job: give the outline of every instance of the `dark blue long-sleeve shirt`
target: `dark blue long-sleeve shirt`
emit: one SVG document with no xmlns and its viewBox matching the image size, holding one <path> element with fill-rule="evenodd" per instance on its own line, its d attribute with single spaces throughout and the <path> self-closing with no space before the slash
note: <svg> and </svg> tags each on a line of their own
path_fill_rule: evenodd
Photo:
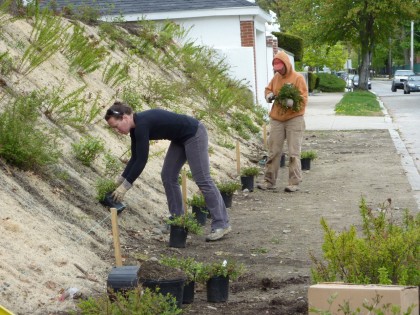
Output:
<svg viewBox="0 0 420 315">
<path fill-rule="evenodd" d="M 149 146 L 150 140 L 160 140 L 164 139 L 176 142 L 182 144 L 197 133 L 199 121 L 192 117 L 185 115 L 178 114 L 164 110 L 158 109 L 153 109 L 137 113 L 132 116 L 136 127 L 130 130 L 131 144 L 131 157 L 122 175 L 127 181 L 131 184 L 140 176 L 147 162 L 149 153 Z"/>
</svg>

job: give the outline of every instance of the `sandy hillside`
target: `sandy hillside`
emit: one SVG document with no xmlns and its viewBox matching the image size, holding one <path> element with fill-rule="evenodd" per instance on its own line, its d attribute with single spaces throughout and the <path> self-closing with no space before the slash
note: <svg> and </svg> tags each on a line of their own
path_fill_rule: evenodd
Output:
<svg viewBox="0 0 420 315">
<path fill-rule="evenodd" d="M 95 200 L 95 181 L 103 176 L 104 166 L 103 156 L 97 158 L 91 168 L 77 162 L 72 153 L 70 144 L 83 136 L 76 129 L 60 128 L 60 143 L 63 157 L 58 164 L 48 170 L 48 176 L 14 168 L 0 160 L 0 304 L 19 314 L 46 314 L 53 311 L 68 310 L 75 307 L 75 302 L 70 299 L 59 301 L 62 291 L 73 287 L 84 293 L 103 292 L 106 285 L 106 278 L 114 262 L 104 260 L 113 250 L 108 211 Z M 86 84 L 86 95 L 99 96 L 103 109 L 112 104 L 120 87 L 111 87 L 103 83 L 102 76 L 103 67 L 82 77 L 68 71 L 68 60 L 58 52 L 28 74 L 23 75 L 18 71 L 23 50 L 29 45 L 33 21 L 22 19 L 0 25 L 0 53 L 8 51 L 16 68 L 7 75 L 0 75 L 0 112 L 10 100 L 8 92 L 22 93 L 44 88 L 49 89 L 64 85 L 64 93 L 69 93 Z M 127 209 L 121 223 L 123 229 L 149 231 L 144 237 L 162 237 L 150 231 L 159 226 L 167 215 L 166 201 L 160 179 L 160 170 L 167 141 L 160 141 L 151 147 L 151 157 L 143 174 L 126 196 Z M 217 138 L 211 125 L 204 121 L 208 125 L 213 152 L 210 157 L 214 177 L 219 180 L 234 176 L 236 172 L 235 150 L 216 146 Z M 102 114 L 88 129 L 88 134 L 103 139 L 107 151 L 118 157 L 123 155 L 129 145 L 129 140 L 118 137 L 105 127 Z M 184 80 L 178 73 L 169 76 L 152 63 L 134 57 L 130 70 L 130 74 L 133 83 L 139 82 L 149 76 L 160 77 L 166 80 Z M 126 52 L 116 49 L 108 51 L 114 62 L 124 60 L 127 56 Z M 202 100 L 197 100 L 197 105 L 185 97 L 177 107 L 190 114 L 194 108 L 183 108 L 183 103 L 201 107 Z M 100 39 L 94 27 L 86 27 L 86 33 L 107 48 L 109 44 Z M 250 142 L 242 146 L 243 164 L 254 147 Z M 198 189 L 193 183 L 188 181 L 189 195 Z M 48 120 L 44 119 L 47 128 L 54 127 Z M 80 268 L 89 275 L 85 278 Z"/>
</svg>

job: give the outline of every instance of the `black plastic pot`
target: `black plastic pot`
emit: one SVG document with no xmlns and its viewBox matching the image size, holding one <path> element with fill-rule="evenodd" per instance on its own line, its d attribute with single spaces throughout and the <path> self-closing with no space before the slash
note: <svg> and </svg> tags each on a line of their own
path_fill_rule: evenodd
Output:
<svg viewBox="0 0 420 315">
<path fill-rule="evenodd" d="M 107 282 L 107 287 L 108 295 L 113 301 L 115 298 L 115 293 L 119 292 L 124 294 L 127 290 L 132 290 L 138 287 L 139 280 L 138 275 L 140 268 L 139 266 L 122 266 L 118 267 L 113 267 L 108 277 Z"/>
<path fill-rule="evenodd" d="M 183 304 L 189 304 L 193 303 L 194 299 L 195 291 L 195 282 L 193 281 L 191 281 L 184 285 L 183 298 Z"/>
<path fill-rule="evenodd" d="M 192 212 L 195 213 L 195 216 L 200 225 L 205 226 L 207 218 L 207 216 L 208 212 L 206 208 L 202 208 L 197 206 L 192 206 Z"/>
<path fill-rule="evenodd" d="M 219 276 L 217 277 L 213 277 L 208 280 L 206 285 L 207 287 L 207 300 L 208 302 L 219 303 L 226 302 L 228 299 L 229 287 L 229 277 Z"/>
<path fill-rule="evenodd" d="M 311 164 L 311 159 L 307 158 L 303 158 L 302 160 L 301 158 L 301 169 L 304 170 L 310 170 Z"/>
<path fill-rule="evenodd" d="M 183 300 L 184 289 L 185 279 L 165 280 L 155 280 L 147 279 L 142 281 L 142 285 L 144 288 L 148 288 L 153 291 L 155 291 L 159 288 L 158 292 L 165 296 L 168 294 L 170 294 L 176 299 L 178 308 L 181 308 Z"/>
<path fill-rule="evenodd" d="M 281 154 L 280 167 L 285 167 L 286 161 L 286 156 L 283 152 L 282 156 Z"/>
<path fill-rule="evenodd" d="M 242 190 L 247 189 L 251 192 L 254 190 L 254 176 L 241 176 L 241 178 Z"/>
<path fill-rule="evenodd" d="M 232 205 L 233 194 L 228 194 L 224 192 L 220 192 L 226 208 L 230 208 Z"/>
<path fill-rule="evenodd" d="M 169 247 L 180 248 L 185 248 L 186 246 L 186 241 L 188 233 L 188 231 L 183 227 L 171 225 L 170 230 Z"/>
</svg>

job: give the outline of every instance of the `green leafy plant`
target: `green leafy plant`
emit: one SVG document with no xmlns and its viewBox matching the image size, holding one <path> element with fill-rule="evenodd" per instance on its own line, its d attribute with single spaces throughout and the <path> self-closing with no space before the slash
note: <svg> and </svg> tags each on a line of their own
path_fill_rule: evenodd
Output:
<svg viewBox="0 0 420 315">
<path fill-rule="evenodd" d="M 313 160 L 317 158 L 318 156 L 316 151 L 312 150 L 307 150 L 309 151 L 302 151 L 301 154 L 301 159 L 306 159 L 304 158 L 308 159 Z"/>
<path fill-rule="evenodd" d="M 205 208 L 206 206 L 205 200 L 203 195 L 200 193 L 196 193 L 198 194 L 193 194 L 192 197 L 187 200 L 187 204 L 190 206 L 194 206 L 200 208 Z"/>
<path fill-rule="evenodd" d="M 103 71 L 102 75 L 102 79 L 105 84 L 109 84 L 112 87 L 114 87 L 130 79 L 129 72 L 130 65 L 130 61 L 128 61 L 123 64 L 117 62 L 111 64 L 111 58 L 109 58 L 107 63 Z"/>
<path fill-rule="evenodd" d="M 142 291 L 139 287 L 136 289 L 123 292 L 112 293 L 114 299 L 110 299 L 106 293 L 96 298 L 91 297 L 78 303 L 77 306 L 79 308 L 82 315 L 101 314 L 125 315 L 128 314 L 167 315 L 181 314 L 182 310 L 177 307 L 176 299 L 169 294 L 165 296 L 160 293 L 156 293 L 147 288 Z"/>
<path fill-rule="evenodd" d="M 66 45 L 68 38 L 67 31 L 70 25 L 64 26 L 60 17 L 53 16 L 49 10 L 43 10 L 42 12 L 35 15 L 35 23 L 31 37 L 30 44 L 25 51 L 21 60 L 20 70 L 25 74 L 27 74 L 32 71 L 48 59 Z"/>
<path fill-rule="evenodd" d="M 61 153 L 58 148 L 57 140 L 59 135 L 53 131 L 49 131 L 41 125 L 39 107 L 41 106 L 42 100 L 35 91 L 27 95 L 20 96 L 12 103 L 7 104 L 0 115 L 0 156 L 13 165 L 21 168 L 34 170 L 43 166 L 56 163 Z"/>
<path fill-rule="evenodd" d="M 105 199 L 105 195 L 109 192 L 114 191 L 117 187 L 114 180 L 105 178 L 106 179 L 98 179 L 95 184 L 97 195 L 96 193 L 96 198 L 99 202 L 100 201 Z"/>
<path fill-rule="evenodd" d="M 257 167 L 254 166 L 250 167 L 246 167 L 241 169 L 241 176 L 257 176 L 259 173 L 260 169 Z"/>
<path fill-rule="evenodd" d="M 190 257 L 185 258 L 181 258 L 164 256 L 160 260 L 161 264 L 172 267 L 181 269 L 185 273 L 187 277 L 187 282 L 195 281 L 195 282 L 199 279 L 203 269 L 204 264 L 197 261 Z"/>
<path fill-rule="evenodd" d="M 211 278 L 220 276 L 227 277 L 231 280 L 235 280 L 239 278 L 245 271 L 245 266 L 233 260 L 225 260 L 222 262 L 215 262 L 204 264 L 202 271 L 199 275 L 197 281 L 204 283 L 208 281 Z"/>
<path fill-rule="evenodd" d="M 88 38 L 85 34 L 85 28 L 77 24 L 73 27 L 73 32 L 68 44 L 65 48 L 64 55 L 69 59 L 70 63 L 70 70 L 74 71 L 80 74 L 89 73 L 93 72 L 100 67 L 101 63 L 104 59 L 108 52 L 104 46 L 100 46 L 98 41 L 93 41 Z"/>
<path fill-rule="evenodd" d="M 230 181 L 227 180 L 216 183 L 216 185 L 220 192 L 226 193 L 226 194 L 230 195 L 232 194 L 242 187 L 241 183 L 240 183 L 236 181 Z"/>
<path fill-rule="evenodd" d="M 116 176 L 120 171 L 122 167 L 122 163 L 118 158 L 114 156 L 110 153 L 105 153 L 104 157 L 105 163 L 105 175 L 110 176 Z"/>
<path fill-rule="evenodd" d="M 10 56 L 8 51 L 7 51 L 3 53 L 0 53 L 0 74 L 4 75 L 8 75 L 13 69 L 14 67 L 12 58 Z"/>
<path fill-rule="evenodd" d="M 166 221 L 168 223 L 167 224 L 171 225 L 185 228 L 189 232 L 193 234 L 201 235 L 203 233 L 203 229 L 202 227 L 196 219 L 194 213 L 190 213 L 188 212 L 184 214 L 179 216 L 174 216 Z"/>
<path fill-rule="evenodd" d="M 86 136 L 76 143 L 72 143 L 73 152 L 78 160 L 82 162 L 82 164 L 86 166 L 90 166 L 93 161 L 100 153 L 104 151 L 104 145 L 102 141 L 91 136 Z"/>
<path fill-rule="evenodd" d="M 400 223 L 394 216 L 390 203 L 381 205 L 380 210 L 375 210 L 367 206 L 366 202 L 363 197 L 359 206 L 362 219 L 362 236 L 358 238 L 355 226 L 351 226 L 348 231 L 338 233 L 328 226 L 324 218 L 321 219 L 321 224 L 324 230 L 323 261 L 310 254 L 314 265 L 311 269 L 312 277 L 314 282 L 323 282 L 342 281 L 346 283 L 367 284 L 379 284 L 420 285 L 420 279 L 420 244 L 420 213 L 415 217 L 405 210 Z"/>
<path fill-rule="evenodd" d="M 277 105 L 284 111 L 286 111 L 290 109 L 293 111 L 297 112 L 301 110 L 301 107 L 303 103 L 303 98 L 299 89 L 294 85 L 290 83 L 287 83 L 282 86 L 275 99 Z M 293 103 L 292 107 L 288 107 L 287 104 L 287 99 L 292 99 Z"/>
</svg>

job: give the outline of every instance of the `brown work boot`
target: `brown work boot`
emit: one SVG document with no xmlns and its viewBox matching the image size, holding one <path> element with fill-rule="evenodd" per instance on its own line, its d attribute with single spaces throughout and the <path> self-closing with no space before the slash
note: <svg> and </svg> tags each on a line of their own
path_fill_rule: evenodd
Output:
<svg viewBox="0 0 420 315">
<path fill-rule="evenodd" d="M 266 181 L 262 182 L 264 183 L 257 184 L 257 188 L 261 189 L 262 190 L 275 190 L 276 188 L 276 186 L 271 184 L 270 182 Z"/>
</svg>

